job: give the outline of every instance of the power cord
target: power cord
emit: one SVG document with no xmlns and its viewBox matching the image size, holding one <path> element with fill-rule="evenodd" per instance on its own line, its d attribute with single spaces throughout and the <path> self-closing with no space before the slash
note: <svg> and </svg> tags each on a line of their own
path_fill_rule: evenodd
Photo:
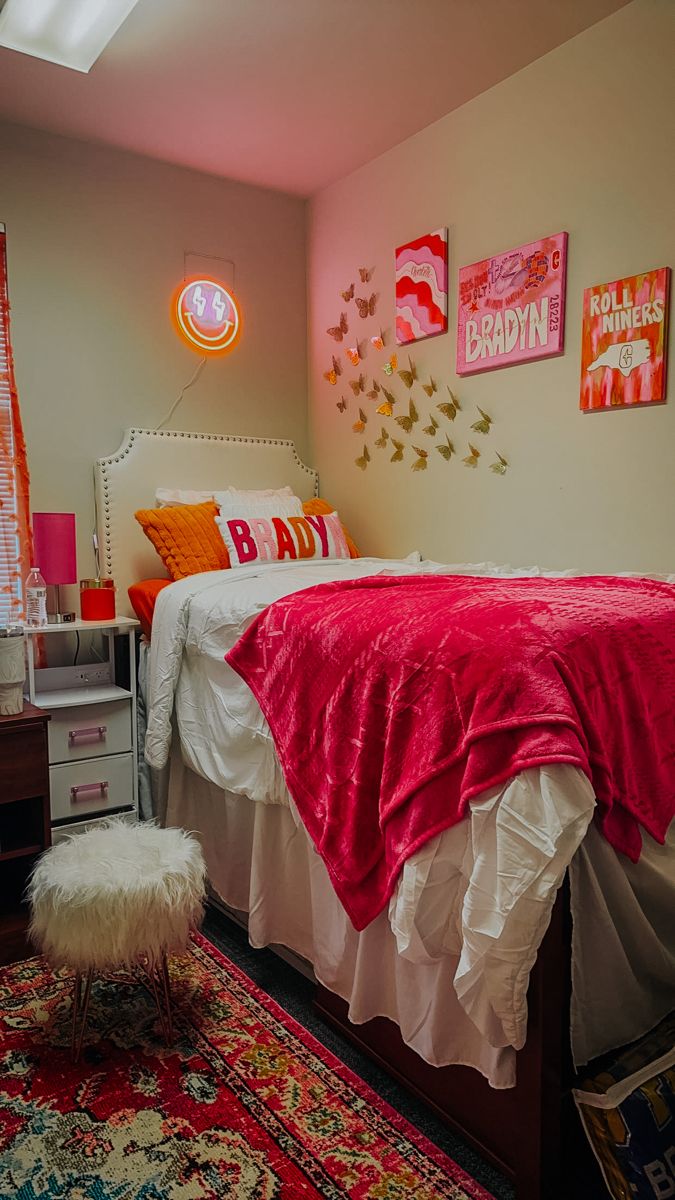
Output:
<svg viewBox="0 0 675 1200">
<path fill-rule="evenodd" d="M 155 428 L 156 432 L 162 429 L 171 418 L 181 402 L 186 391 L 195 384 L 200 376 L 207 361 L 207 356 L 203 356 L 189 380 L 184 386 L 168 412 L 159 424 Z"/>
</svg>

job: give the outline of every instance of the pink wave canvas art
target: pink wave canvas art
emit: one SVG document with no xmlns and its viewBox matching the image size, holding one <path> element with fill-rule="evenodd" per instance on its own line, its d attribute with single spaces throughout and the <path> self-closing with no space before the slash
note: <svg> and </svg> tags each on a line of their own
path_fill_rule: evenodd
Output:
<svg viewBox="0 0 675 1200">
<path fill-rule="evenodd" d="M 396 340 L 398 345 L 403 345 L 445 332 L 447 328 L 447 283 L 448 267 L 447 244 L 447 228 L 442 228 L 397 248 L 396 253 Z"/>
</svg>

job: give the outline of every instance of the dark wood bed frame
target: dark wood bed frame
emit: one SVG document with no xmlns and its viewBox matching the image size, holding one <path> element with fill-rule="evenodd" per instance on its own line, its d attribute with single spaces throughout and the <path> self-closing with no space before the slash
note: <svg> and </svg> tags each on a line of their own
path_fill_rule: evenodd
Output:
<svg viewBox="0 0 675 1200">
<path fill-rule="evenodd" d="M 439 1117 L 515 1183 L 517 1200 L 583 1200 L 603 1193 L 595 1191 L 599 1175 L 582 1135 L 571 1096 L 573 1072 L 569 1038 L 571 927 L 568 886 L 561 888 L 531 977 L 528 994 L 528 1034 L 525 1046 L 517 1055 L 517 1087 L 510 1089 L 494 1090 L 477 1070 L 461 1066 L 432 1068 L 404 1043 L 395 1024 L 381 1017 L 356 1026 L 347 1019 L 347 1003 L 319 985 L 315 1002 L 316 1012 L 430 1106 Z M 572 1164 L 588 1178 L 588 1190 L 581 1191 L 569 1182 Z"/>
</svg>

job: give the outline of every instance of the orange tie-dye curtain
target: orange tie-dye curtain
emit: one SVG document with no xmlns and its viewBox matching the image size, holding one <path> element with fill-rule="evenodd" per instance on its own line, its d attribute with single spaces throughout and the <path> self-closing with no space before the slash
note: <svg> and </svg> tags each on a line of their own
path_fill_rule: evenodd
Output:
<svg viewBox="0 0 675 1200">
<path fill-rule="evenodd" d="M 29 480 L 26 452 L 15 380 L 11 344 L 7 272 L 6 233 L 4 226 L 0 224 L 0 623 L 22 620 L 24 615 L 24 582 L 30 567 L 32 550 L 30 523 Z"/>
</svg>

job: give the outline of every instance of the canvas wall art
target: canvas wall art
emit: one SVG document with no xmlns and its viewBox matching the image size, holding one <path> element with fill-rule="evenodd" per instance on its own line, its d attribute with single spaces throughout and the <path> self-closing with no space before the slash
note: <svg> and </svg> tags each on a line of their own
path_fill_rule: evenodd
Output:
<svg viewBox="0 0 675 1200">
<path fill-rule="evenodd" d="M 666 399 L 667 336 L 670 268 L 662 268 L 585 289 L 583 309 L 581 389 L 580 406 L 583 411 L 597 411 L 662 402 Z"/>
<path fill-rule="evenodd" d="M 396 341 L 398 345 L 405 345 L 447 331 L 447 278 L 448 274 L 447 229 L 442 228 L 397 248 L 395 261 L 396 277 Z"/>
<path fill-rule="evenodd" d="M 565 297 L 568 234 L 563 232 L 522 246 L 516 249 L 461 268 L 459 274 L 457 351 L 457 375 L 467 375 L 562 354 L 564 341 Z"/>
</svg>

